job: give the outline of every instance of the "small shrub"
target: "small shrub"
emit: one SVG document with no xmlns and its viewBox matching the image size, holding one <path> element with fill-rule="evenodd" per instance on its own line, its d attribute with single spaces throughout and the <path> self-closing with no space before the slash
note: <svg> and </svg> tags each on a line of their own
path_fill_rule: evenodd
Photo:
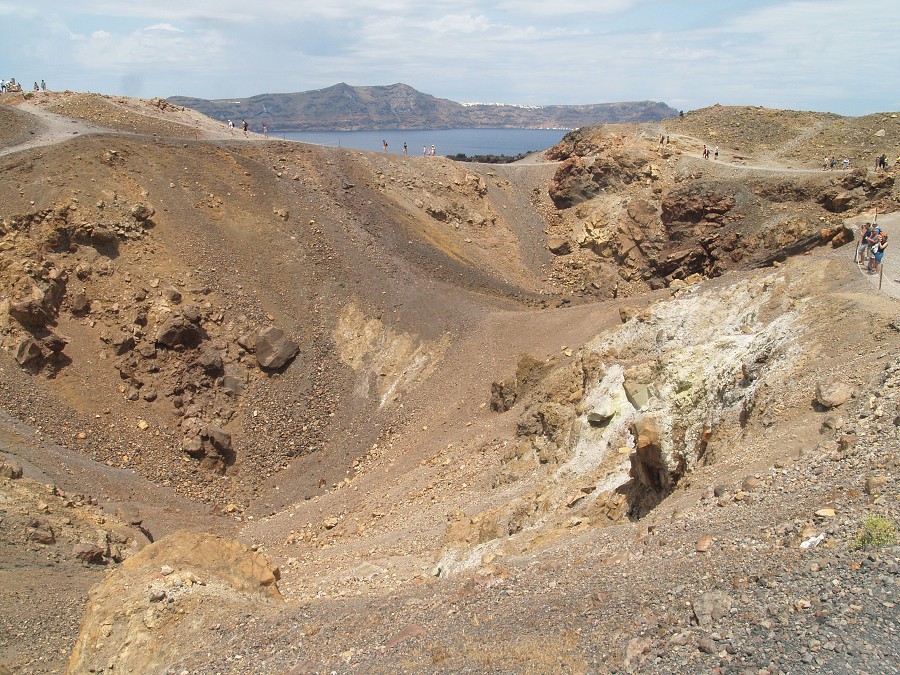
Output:
<svg viewBox="0 0 900 675">
<path fill-rule="evenodd" d="M 894 544 L 897 540 L 897 532 L 893 522 L 887 518 L 870 515 L 863 522 L 862 529 L 855 540 L 853 548 L 860 549 L 878 548 Z"/>
</svg>

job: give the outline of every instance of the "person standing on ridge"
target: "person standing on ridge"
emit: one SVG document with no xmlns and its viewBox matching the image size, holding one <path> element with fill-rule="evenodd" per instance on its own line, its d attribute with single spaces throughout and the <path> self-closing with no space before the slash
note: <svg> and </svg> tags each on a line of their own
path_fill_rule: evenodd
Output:
<svg viewBox="0 0 900 675">
<path fill-rule="evenodd" d="M 406 142 L 404 142 L 403 145 L 403 153 L 404 155 L 408 155 L 408 147 Z"/>
<path fill-rule="evenodd" d="M 245 119 L 243 120 L 242 121 L 242 129 L 246 137 L 247 135 L 248 137 L 248 131 L 249 127 L 248 123 Z"/>
<path fill-rule="evenodd" d="M 44 79 L 42 79 L 40 83 L 41 90 L 44 92 L 46 92 L 46 83 Z"/>
<path fill-rule="evenodd" d="M 386 155 L 388 152 L 388 143 L 385 138 L 383 141 L 383 151 Z"/>
</svg>

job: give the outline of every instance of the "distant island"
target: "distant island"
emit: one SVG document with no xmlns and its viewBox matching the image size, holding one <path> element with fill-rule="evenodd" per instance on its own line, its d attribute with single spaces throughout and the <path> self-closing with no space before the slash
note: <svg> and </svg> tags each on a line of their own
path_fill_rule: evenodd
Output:
<svg viewBox="0 0 900 675">
<path fill-rule="evenodd" d="M 651 101 L 566 105 L 531 106 L 490 103 L 460 103 L 422 93 L 405 84 L 359 87 L 340 83 L 328 88 L 298 93 L 265 94 L 243 99 L 226 99 L 210 100 L 176 95 L 167 99 L 171 104 L 192 108 L 214 119 L 225 121 L 232 118 L 236 124 L 245 119 L 255 126 L 266 124 L 273 130 L 296 131 L 337 131 L 411 129 L 517 128 L 549 128 L 570 129 L 607 123 L 656 121 L 677 115 L 678 111 L 663 103 Z"/>
</svg>

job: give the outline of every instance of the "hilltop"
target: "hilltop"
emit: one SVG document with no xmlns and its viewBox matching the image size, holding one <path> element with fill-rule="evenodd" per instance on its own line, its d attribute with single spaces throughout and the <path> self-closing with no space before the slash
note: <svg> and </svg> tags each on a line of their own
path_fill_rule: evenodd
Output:
<svg viewBox="0 0 900 675">
<path fill-rule="evenodd" d="M 324 89 L 296 93 L 260 95 L 244 99 L 209 100 L 180 96 L 167 99 L 172 104 L 191 108 L 220 121 L 245 119 L 258 127 L 264 124 L 276 130 L 342 130 L 492 128 L 572 128 L 603 123 L 653 121 L 676 115 L 677 111 L 664 104 L 651 101 L 573 105 L 522 106 L 495 104 L 463 104 L 425 94 L 401 83 L 387 86 L 358 87 L 340 83 Z"/>
<path fill-rule="evenodd" d="M 0 602 L 0 672 L 106 671 L 220 673 L 415 672 L 794 672 L 798 663 L 832 672 L 895 672 L 900 548 L 861 548 L 860 532 L 874 516 L 900 523 L 897 482 L 900 376 L 896 251 L 887 250 L 883 288 L 853 262 L 855 225 L 876 213 L 886 229 L 900 226 L 897 171 L 875 172 L 866 160 L 899 152 L 900 124 L 891 112 L 866 118 L 716 106 L 668 120 L 579 128 L 545 153 L 501 167 L 316 146 L 232 133 L 221 123 L 172 103 L 66 92 L 0 97 L 0 474 L 2 570 L 10 590 Z M 852 156 L 852 171 L 822 171 L 820 154 Z M 718 160 L 702 158 L 703 144 L 720 147 Z"/>
</svg>

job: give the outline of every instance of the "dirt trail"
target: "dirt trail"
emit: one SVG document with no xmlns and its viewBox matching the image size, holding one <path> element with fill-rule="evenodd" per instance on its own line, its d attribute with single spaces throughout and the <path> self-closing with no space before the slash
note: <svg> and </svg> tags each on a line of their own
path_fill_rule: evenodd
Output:
<svg viewBox="0 0 900 675">
<path fill-rule="evenodd" d="M 81 135 L 105 133 L 116 133 L 112 130 L 77 118 L 67 117 L 50 112 L 32 104 L 21 104 L 18 109 L 34 117 L 36 129 L 30 139 L 18 144 L 0 148 L 0 156 L 64 142 L 77 135 Z"/>
</svg>

